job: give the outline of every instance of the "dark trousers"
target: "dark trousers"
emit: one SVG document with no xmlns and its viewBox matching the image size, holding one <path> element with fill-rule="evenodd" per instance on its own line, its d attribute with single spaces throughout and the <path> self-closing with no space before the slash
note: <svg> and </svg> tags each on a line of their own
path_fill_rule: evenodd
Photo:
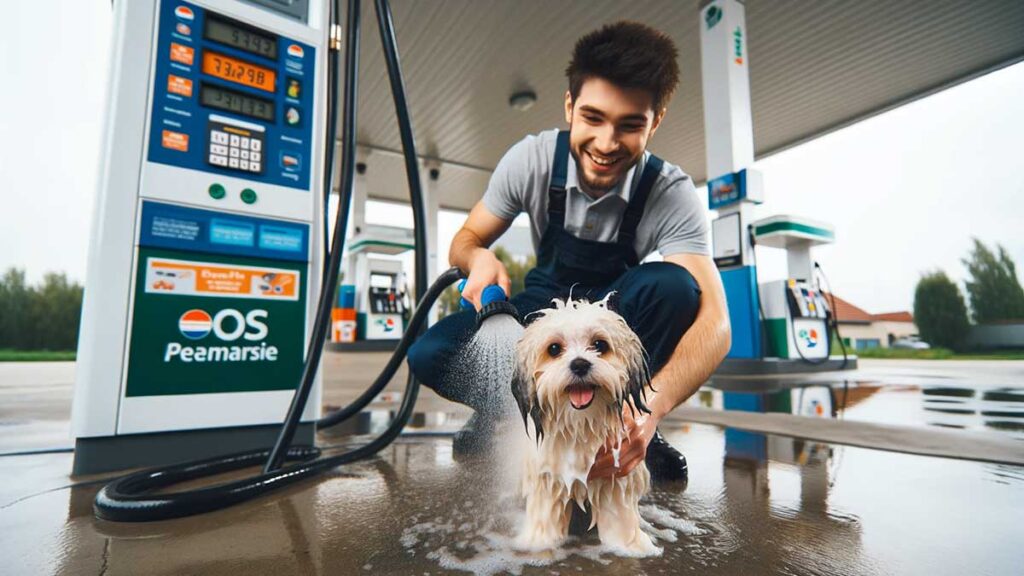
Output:
<svg viewBox="0 0 1024 576">
<path fill-rule="evenodd" d="M 617 294 L 612 297 L 613 307 L 639 336 L 649 356 L 652 374 L 656 374 L 670 358 L 679 340 L 692 324 L 699 308 L 700 290 L 692 275 L 683 267 L 667 262 L 651 262 L 631 268 L 607 287 L 585 290 L 578 287 L 573 289 L 573 298 L 584 297 L 592 301 L 601 299 L 612 290 Z M 450 377 L 450 367 L 457 365 L 460 353 L 471 339 L 475 329 L 475 311 L 463 311 L 443 318 L 415 342 L 408 352 L 408 364 L 417 378 L 444 398 L 481 410 L 474 400 L 486 396 L 472 393 L 463 377 L 454 383 Z M 510 299 L 523 317 L 536 310 L 550 306 L 552 297 L 565 297 L 567 290 L 556 287 L 533 284 Z M 477 379 L 481 386 L 485 380 Z"/>
</svg>

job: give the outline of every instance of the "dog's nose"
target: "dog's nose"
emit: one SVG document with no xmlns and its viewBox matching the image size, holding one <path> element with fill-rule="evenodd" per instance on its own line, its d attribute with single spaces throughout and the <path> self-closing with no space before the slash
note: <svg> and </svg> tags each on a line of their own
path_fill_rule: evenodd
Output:
<svg viewBox="0 0 1024 576">
<path fill-rule="evenodd" d="M 574 375 L 581 377 L 586 376 L 592 366 L 591 362 L 583 358 L 575 358 L 570 364 L 570 369 Z"/>
</svg>

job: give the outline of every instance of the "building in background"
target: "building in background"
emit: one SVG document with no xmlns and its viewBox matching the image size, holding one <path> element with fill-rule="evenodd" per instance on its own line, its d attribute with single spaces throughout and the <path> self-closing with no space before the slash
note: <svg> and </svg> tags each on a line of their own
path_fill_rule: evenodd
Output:
<svg viewBox="0 0 1024 576">
<path fill-rule="evenodd" d="M 834 297 L 834 312 L 842 338 L 847 347 L 856 350 L 881 347 L 886 349 L 899 339 L 917 338 L 918 332 L 911 313 L 906 311 L 872 314 L 835 295 L 829 295 L 831 303 Z"/>
</svg>

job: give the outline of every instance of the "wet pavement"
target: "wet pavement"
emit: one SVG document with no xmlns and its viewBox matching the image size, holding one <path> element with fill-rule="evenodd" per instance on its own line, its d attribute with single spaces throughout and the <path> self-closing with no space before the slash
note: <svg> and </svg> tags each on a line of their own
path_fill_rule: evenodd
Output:
<svg viewBox="0 0 1024 576">
<path fill-rule="evenodd" d="M 1024 361 L 912 361 L 860 360 L 861 369 L 845 373 L 769 379 L 745 378 L 716 378 L 689 401 L 689 405 L 759 412 L 777 412 L 816 416 L 838 416 L 851 421 L 908 426 L 928 427 L 993 433 L 1024 441 Z"/>
<path fill-rule="evenodd" d="M 197 517 L 147 524 L 118 524 L 95 519 L 90 505 L 101 484 L 91 477 L 70 478 L 71 453 L 0 457 L 0 574 L 575 574 L 1020 574 L 1024 561 L 1024 467 L 902 454 L 675 421 L 662 428 L 669 440 L 686 454 L 691 467 L 689 484 L 657 487 L 641 505 L 648 531 L 664 551 L 658 558 L 619 558 L 602 549 L 594 532 L 575 538 L 550 557 L 524 556 L 510 547 L 522 504 L 513 497 L 511 457 L 503 452 L 487 458 L 455 459 L 448 436 L 405 436 L 372 460 L 353 465 L 246 504 Z M 988 421 L 1019 421 L 1022 363 L 994 366 L 864 364 L 849 377 L 844 404 L 842 380 L 761 382 L 716 382 L 693 399 L 697 406 L 828 416 L 835 410 L 840 418 L 994 435 L 1021 442 L 1018 429 L 987 425 Z M 0 382 L 3 451 L 28 442 L 40 447 L 54 442 L 67 427 L 61 369 L 34 368 L 41 383 L 35 388 Z M 458 429 L 467 412 L 427 394 L 412 432 Z M 385 396 L 348 431 L 361 434 L 382 428 L 397 397 Z M 324 402 L 344 403 L 349 389 L 332 381 Z M 359 442 L 363 437 L 340 436 L 333 431 L 318 438 L 321 445 Z M 947 406 L 962 412 L 929 411 Z"/>
<path fill-rule="evenodd" d="M 510 546 L 521 507 L 511 496 L 507 472 L 489 458 L 456 462 L 447 438 L 402 438 L 379 457 L 235 508 L 196 517 L 148 524 L 117 524 L 94 519 L 90 506 L 99 484 L 49 491 L 68 482 L 60 472 L 70 466 L 70 454 L 9 458 L 0 464 L 6 482 L 0 493 L 0 546 L 5 574 L 434 574 L 446 573 L 735 574 L 1016 574 L 1024 563 L 1020 524 L 1024 507 L 1024 469 L 835 446 L 683 423 L 666 431 L 670 441 L 687 453 L 692 474 L 688 485 L 658 487 L 641 505 L 648 529 L 664 552 L 660 557 L 642 559 L 620 558 L 603 551 L 594 533 L 570 541 L 553 559 L 519 555 Z"/>
</svg>

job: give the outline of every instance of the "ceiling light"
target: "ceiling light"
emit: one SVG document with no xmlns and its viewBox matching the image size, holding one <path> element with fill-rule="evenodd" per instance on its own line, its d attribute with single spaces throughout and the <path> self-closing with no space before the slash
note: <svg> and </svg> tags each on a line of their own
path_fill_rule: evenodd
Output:
<svg viewBox="0 0 1024 576">
<path fill-rule="evenodd" d="M 536 103 L 537 97 L 536 93 L 531 90 L 525 90 L 512 95 L 509 100 L 509 105 L 513 108 L 520 111 L 525 111 L 531 108 Z"/>
</svg>

